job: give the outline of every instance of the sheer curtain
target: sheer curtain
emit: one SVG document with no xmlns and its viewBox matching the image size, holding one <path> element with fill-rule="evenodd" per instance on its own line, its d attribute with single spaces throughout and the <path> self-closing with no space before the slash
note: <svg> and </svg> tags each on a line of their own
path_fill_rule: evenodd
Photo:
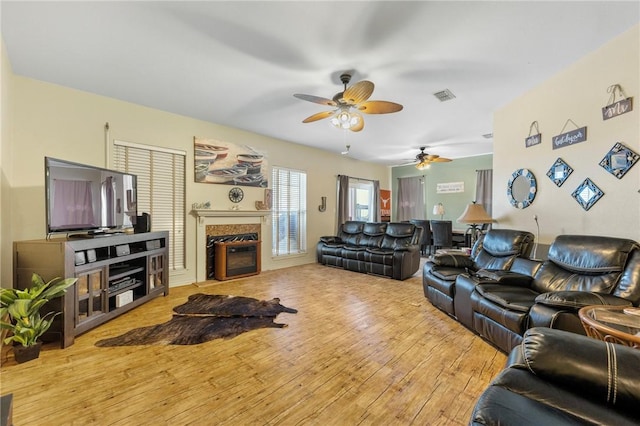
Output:
<svg viewBox="0 0 640 426">
<path fill-rule="evenodd" d="M 476 196 L 475 200 L 477 204 L 482 204 L 486 212 L 492 217 L 492 197 L 493 169 L 488 169 L 486 170 L 477 170 L 476 173 L 477 174 L 476 181 Z"/>
<path fill-rule="evenodd" d="M 412 219 L 426 219 L 424 197 L 423 177 L 411 177 L 407 178 L 399 178 L 398 181 L 397 214 L 397 220 L 400 221 Z"/>
</svg>

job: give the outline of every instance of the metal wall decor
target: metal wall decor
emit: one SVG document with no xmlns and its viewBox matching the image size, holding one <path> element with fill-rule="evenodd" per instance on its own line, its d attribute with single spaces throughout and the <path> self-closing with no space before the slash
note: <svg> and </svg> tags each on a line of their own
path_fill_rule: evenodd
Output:
<svg viewBox="0 0 640 426">
<path fill-rule="evenodd" d="M 547 174 L 553 183 L 555 183 L 558 188 L 561 187 L 564 182 L 569 176 L 573 171 L 573 170 L 562 158 L 558 157 L 556 161 L 551 167 L 547 173 Z"/>
<path fill-rule="evenodd" d="M 584 210 L 588 211 L 604 194 L 589 178 L 586 178 L 574 191 L 571 196 L 582 206 Z"/>
<path fill-rule="evenodd" d="M 611 94 L 606 106 L 602 108 L 602 114 L 603 120 L 607 120 L 631 111 L 633 107 L 631 97 L 627 97 L 619 84 L 615 84 L 608 87 L 607 92 Z M 616 102 L 616 93 L 618 93 L 621 99 Z"/>
<path fill-rule="evenodd" d="M 538 123 L 537 121 L 533 121 L 530 126 L 529 134 L 527 138 L 525 138 L 525 147 L 529 147 L 537 145 L 541 143 L 541 134 L 538 127 Z M 532 133 L 534 126 L 537 133 L 532 135 Z"/>
<path fill-rule="evenodd" d="M 512 206 L 522 209 L 527 208 L 533 201 L 536 195 L 537 189 L 537 185 L 535 177 L 528 169 L 517 169 L 512 175 L 508 183 L 507 192 L 507 196 Z"/>
<path fill-rule="evenodd" d="M 606 170 L 620 180 L 634 164 L 640 159 L 640 155 L 625 146 L 618 141 L 605 156 L 599 164 Z"/>
</svg>

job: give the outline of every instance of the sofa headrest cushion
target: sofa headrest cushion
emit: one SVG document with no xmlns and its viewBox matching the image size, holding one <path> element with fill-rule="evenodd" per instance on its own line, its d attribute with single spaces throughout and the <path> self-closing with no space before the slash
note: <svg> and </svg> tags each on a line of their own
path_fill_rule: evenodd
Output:
<svg viewBox="0 0 640 426">
<path fill-rule="evenodd" d="M 342 229 L 344 233 L 352 234 L 356 234 L 362 232 L 365 222 L 357 221 L 347 221 L 342 225 Z"/>
<path fill-rule="evenodd" d="M 530 245 L 533 240 L 533 234 L 525 231 L 505 229 L 492 229 L 487 233 L 482 241 L 483 249 L 492 255 L 498 257 L 518 255 L 528 255 L 528 250 Z"/>
<path fill-rule="evenodd" d="M 579 235 L 559 235 L 554 241 L 549 250 L 548 259 L 554 263 L 567 270 L 578 273 L 591 274 L 619 272 L 624 269 L 630 252 L 638 247 L 637 243 L 632 240 L 612 237 Z"/>
<path fill-rule="evenodd" d="M 370 223 L 366 223 L 364 224 L 363 233 L 366 235 L 371 236 L 375 236 L 384 235 L 387 227 L 387 223 L 381 222 L 383 223 L 378 223 L 372 222 Z"/>
</svg>

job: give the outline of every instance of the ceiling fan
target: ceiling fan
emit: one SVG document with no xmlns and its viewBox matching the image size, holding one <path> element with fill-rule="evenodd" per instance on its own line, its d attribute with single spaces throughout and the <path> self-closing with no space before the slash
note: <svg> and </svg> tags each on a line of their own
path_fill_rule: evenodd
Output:
<svg viewBox="0 0 640 426">
<path fill-rule="evenodd" d="M 392 102 L 386 101 L 368 100 L 374 89 L 374 84 L 368 80 L 363 80 L 348 87 L 347 86 L 351 79 L 351 74 L 345 72 L 339 77 L 344 85 L 344 90 L 338 93 L 331 99 L 311 95 L 301 94 L 294 94 L 294 97 L 307 101 L 337 108 L 331 111 L 325 111 L 318 113 L 312 115 L 303 120 L 303 124 L 331 117 L 331 124 L 340 129 L 347 129 L 357 133 L 364 128 L 364 120 L 360 113 L 373 114 L 383 114 L 397 112 L 403 109 L 402 105 Z"/>
<path fill-rule="evenodd" d="M 420 153 L 417 154 L 415 160 L 417 162 L 416 169 L 423 170 L 429 167 L 432 162 L 451 162 L 452 160 L 448 158 L 441 157 L 438 155 L 425 153 L 424 151 L 427 147 L 420 147 Z"/>
</svg>

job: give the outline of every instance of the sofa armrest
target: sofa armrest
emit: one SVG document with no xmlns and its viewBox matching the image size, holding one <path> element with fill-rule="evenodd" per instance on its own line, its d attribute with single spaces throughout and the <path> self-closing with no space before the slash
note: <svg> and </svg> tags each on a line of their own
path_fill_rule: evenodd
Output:
<svg viewBox="0 0 640 426">
<path fill-rule="evenodd" d="M 606 342 L 564 331 L 540 327 L 534 327 L 525 333 L 522 343 L 513 350 L 508 359 L 508 367 L 526 369 L 541 378 L 569 390 L 578 389 L 593 400 L 606 404 L 614 409 L 621 408 L 628 412 L 635 412 L 640 402 L 640 380 L 638 380 L 638 365 L 640 365 L 640 350 Z"/>
<path fill-rule="evenodd" d="M 443 266 L 459 268 L 463 269 L 475 269 L 475 265 L 473 260 L 467 255 L 463 254 L 455 254 L 444 253 L 440 254 L 433 255 L 431 262 L 439 266 Z"/>
<path fill-rule="evenodd" d="M 630 301 L 608 294 L 604 294 L 595 292 L 579 291 L 559 291 L 543 293 L 536 297 L 535 302 L 540 304 L 560 308 L 572 308 L 576 310 L 586 306 L 597 305 L 632 306 Z"/>
<path fill-rule="evenodd" d="M 328 244 L 339 244 L 343 243 L 343 242 L 340 237 L 336 236 L 321 236 L 320 239 L 320 241 L 325 243 Z"/>
<path fill-rule="evenodd" d="M 514 286 L 529 287 L 533 279 L 531 276 L 515 272 L 502 270 L 495 270 L 481 269 L 474 273 L 474 276 L 482 279 L 486 279 L 497 282 L 501 284 Z"/>
</svg>

